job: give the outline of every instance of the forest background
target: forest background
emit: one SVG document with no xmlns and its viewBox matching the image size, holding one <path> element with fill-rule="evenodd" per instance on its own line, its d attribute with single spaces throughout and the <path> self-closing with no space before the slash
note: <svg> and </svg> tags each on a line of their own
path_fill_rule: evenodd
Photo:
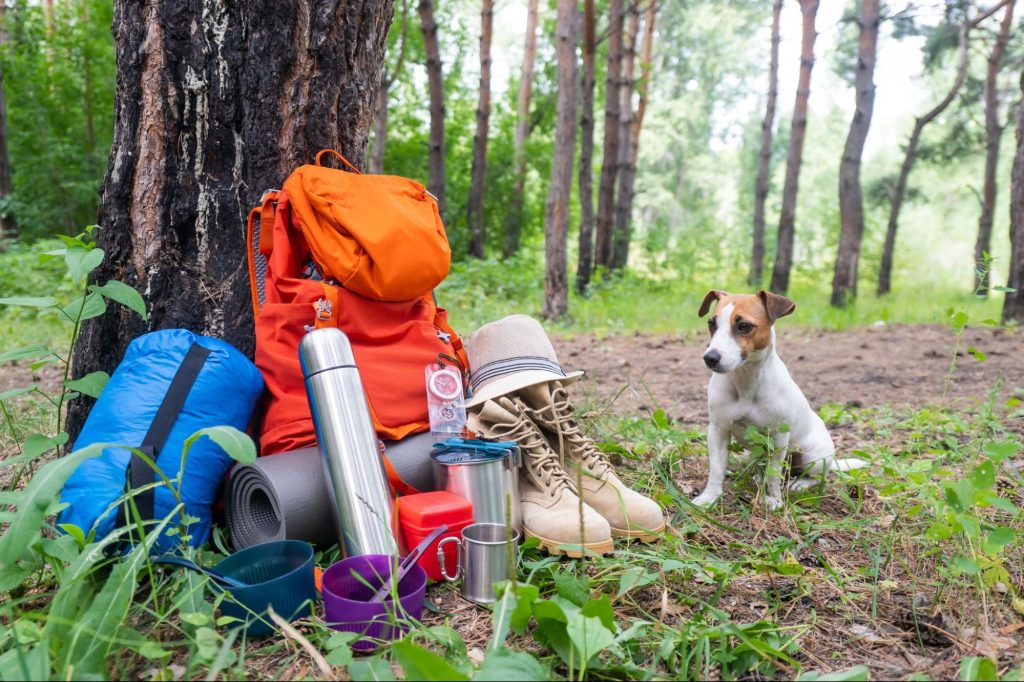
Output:
<svg viewBox="0 0 1024 682">
<path fill-rule="evenodd" d="M 781 9 L 777 110 L 772 127 L 766 206 L 766 274 L 750 284 L 752 219 L 767 88 L 772 3 L 672 1 L 634 7 L 637 18 L 629 99 L 635 111 L 642 88 L 648 91 L 637 159 L 628 268 L 596 277 L 589 288 L 573 293 L 565 325 L 575 329 L 669 331 L 696 327 L 695 304 L 707 288 L 743 289 L 770 284 L 801 48 L 801 13 L 796 0 Z M 925 129 L 908 186 L 894 251 L 893 293 L 878 300 L 874 295 L 893 190 L 914 119 L 944 97 L 958 76 L 957 27 L 983 11 L 967 1 L 889 2 L 880 9 L 874 113 L 861 168 L 865 223 L 859 270 L 860 296 L 846 311 L 826 305 L 840 234 L 838 179 L 843 145 L 855 106 L 858 4 L 821 2 L 795 223 L 791 294 L 803 304 L 799 320 L 820 327 L 881 321 L 943 321 L 950 304 L 979 306 L 975 319 L 998 318 L 1000 303 L 975 301 L 975 252 L 985 158 L 984 84 L 987 60 L 998 37 L 1000 12 L 990 17 L 971 34 L 966 78 L 949 107 Z M 558 98 L 554 3 L 540 2 L 521 192 L 518 187 L 516 133 L 528 3 L 500 0 L 494 6 L 489 129 L 480 218 L 484 229 L 482 263 L 471 257 L 475 219 L 469 210 L 480 85 L 480 3 L 468 0 L 446 0 L 435 7 L 443 75 L 445 202 L 443 211 L 456 265 L 441 292 L 459 327 L 467 330 L 508 312 L 540 313 L 543 307 L 545 202 L 549 187 Z M 99 0 L 7 2 L 0 56 L 6 102 L 10 189 L 0 200 L 10 257 L 34 251 L 34 240 L 73 234 L 94 221 L 111 141 L 115 74 L 110 4 Z M 388 48 L 385 146 L 377 124 L 370 155 L 385 171 L 429 182 L 430 117 L 426 52 L 417 5 L 397 2 Z M 1013 29 L 997 75 L 1001 138 L 991 250 L 991 284 L 1006 284 L 1009 256 L 1008 204 L 1019 71 L 1024 52 L 1023 32 Z M 600 197 L 608 62 L 608 6 L 598 1 L 593 178 L 595 196 Z M 56 272 L 29 272 L 11 260 L 0 276 L 4 294 L 37 293 Z M 579 175 L 575 170 L 569 214 L 569 280 L 579 260 Z M 649 66 L 640 52 L 649 8 L 657 13 Z M 511 225 L 520 225 L 520 247 L 508 245 Z M 624 20 L 625 50 L 629 49 L 630 20 Z"/>
</svg>

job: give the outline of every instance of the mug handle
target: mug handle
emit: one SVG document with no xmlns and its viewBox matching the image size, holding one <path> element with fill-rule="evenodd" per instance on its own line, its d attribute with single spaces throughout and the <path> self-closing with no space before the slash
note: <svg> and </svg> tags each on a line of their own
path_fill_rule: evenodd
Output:
<svg viewBox="0 0 1024 682">
<path fill-rule="evenodd" d="M 446 581 L 453 582 L 460 579 L 462 572 L 462 544 L 458 537 L 448 537 L 439 542 L 437 548 L 437 554 L 440 566 L 440 570 L 443 577 Z M 450 542 L 456 543 L 456 571 L 454 576 L 450 576 L 447 571 L 444 549 L 444 546 Z"/>
</svg>

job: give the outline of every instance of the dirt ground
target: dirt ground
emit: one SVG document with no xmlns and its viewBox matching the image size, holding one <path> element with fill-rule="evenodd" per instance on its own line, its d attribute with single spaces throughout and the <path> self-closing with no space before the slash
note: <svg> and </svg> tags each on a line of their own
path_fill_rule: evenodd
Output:
<svg viewBox="0 0 1024 682">
<path fill-rule="evenodd" d="M 844 331 L 828 331 L 778 328 L 777 350 L 815 410 L 827 402 L 857 407 L 877 404 L 904 407 L 944 404 L 953 409 L 987 397 L 1002 377 L 1002 395 L 1024 387 L 1024 334 L 1021 330 L 981 327 L 967 329 L 963 334 L 954 372 L 944 400 L 943 393 L 957 339 L 950 329 L 936 325 L 889 325 Z M 586 375 L 573 391 L 593 405 L 609 405 L 610 412 L 621 415 L 641 415 L 660 408 L 682 425 L 707 424 L 706 393 L 709 374 L 701 359 L 707 340 L 706 335 L 665 336 L 637 334 L 600 339 L 588 336 L 554 340 L 560 361 L 565 370 L 585 369 Z M 966 348 L 977 349 L 987 356 L 984 363 L 967 353 Z"/>
</svg>

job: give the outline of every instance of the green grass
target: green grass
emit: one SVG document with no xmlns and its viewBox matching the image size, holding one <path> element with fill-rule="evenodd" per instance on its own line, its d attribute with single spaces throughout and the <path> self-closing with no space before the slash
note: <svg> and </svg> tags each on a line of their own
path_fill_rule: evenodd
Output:
<svg viewBox="0 0 1024 682">
<path fill-rule="evenodd" d="M 703 330 L 707 323 L 696 314 L 707 291 L 713 288 L 740 293 L 757 291 L 738 277 L 697 277 L 687 280 L 674 277 L 642 277 L 628 273 L 606 282 L 598 280 L 586 296 L 570 292 L 569 319 L 548 324 L 551 329 L 564 335 L 591 334 L 601 336 L 639 332 L 669 334 Z M 829 305 L 830 290 L 807 276 L 797 276 L 789 296 L 798 304 L 795 314 L 786 320 L 788 325 L 840 330 L 879 323 L 946 323 L 948 308 L 966 309 L 972 322 L 999 319 L 1002 302 L 1001 293 L 981 300 L 945 277 L 917 278 L 913 281 L 897 281 L 894 292 L 882 298 L 874 296 L 871 282 L 862 282 L 862 294 L 848 309 L 837 309 Z M 454 328 L 467 335 L 482 324 L 513 314 L 526 314 L 539 317 L 543 302 L 543 270 L 538 258 L 523 256 L 506 262 L 489 261 L 456 263 L 450 276 L 437 291 L 440 304 L 448 308 Z"/>
</svg>

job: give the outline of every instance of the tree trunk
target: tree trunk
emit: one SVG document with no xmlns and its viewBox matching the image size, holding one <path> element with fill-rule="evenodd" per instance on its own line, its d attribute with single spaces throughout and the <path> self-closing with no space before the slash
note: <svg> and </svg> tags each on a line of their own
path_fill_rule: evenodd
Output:
<svg viewBox="0 0 1024 682">
<path fill-rule="evenodd" d="M 1007 287 L 1013 291 L 1006 291 L 1002 316 L 1003 323 L 1013 320 L 1024 325 L 1024 72 L 1020 80 L 1021 97 L 1017 106 L 1016 150 L 1012 168 L 1010 195 L 1010 237 L 1011 247 Z"/>
<path fill-rule="evenodd" d="M 801 63 L 793 115 L 777 241 L 777 250 L 770 287 L 773 292 L 785 294 L 788 290 L 793 258 L 793 247 L 795 231 L 795 214 L 804 139 L 807 122 L 807 114 L 811 75 L 814 64 L 815 20 L 819 2 L 815 0 L 800 0 L 802 19 L 802 36 Z"/>
<path fill-rule="evenodd" d="M 493 0 L 483 0 L 481 15 L 480 61 L 479 94 L 471 171 L 471 181 L 467 206 L 467 224 L 471 232 L 469 255 L 479 259 L 484 258 L 486 237 L 483 207 L 486 173 L 486 162 L 489 128 L 490 106 L 490 86 L 491 44 L 493 21 Z"/>
<path fill-rule="evenodd" d="M 593 182 L 594 106 L 596 79 L 596 17 L 595 0 L 584 0 L 584 25 L 581 129 L 580 157 L 578 170 L 581 211 L 579 233 L 578 262 L 576 280 L 576 288 L 579 293 L 585 293 L 590 283 L 594 254 L 593 238 L 594 226 Z"/>
<path fill-rule="evenodd" d="M 0 63 L 0 249 L 7 240 L 14 240 L 20 237 L 15 216 L 4 205 L 12 190 L 11 172 L 7 138 L 7 115 L 6 100 L 4 94 L 4 75 L 2 65 Z M 0 50 L 4 49 L 6 42 L 6 0 L 0 0 Z"/>
<path fill-rule="evenodd" d="M 757 176 L 755 187 L 751 265 L 748 281 L 751 286 L 760 286 L 762 282 L 765 250 L 764 242 L 765 222 L 765 206 L 769 188 L 769 176 L 775 116 L 778 91 L 778 69 L 780 37 L 780 20 L 783 0 L 774 0 L 772 11 L 771 40 L 769 72 L 769 84 L 765 114 L 762 124 L 762 134 Z"/>
<path fill-rule="evenodd" d="M 556 22 L 557 84 L 556 126 L 551 178 L 545 213 L 545 295 L 543 315 L 548 320 L 564 317 L 568 312 L 567 258 L 566 253 L 569 205 L 571 195 L 575 142 L 576 116 L 576 42 L 575 38 L 576 0 L 558 0 Z"/>
<path fill-rule="evenodd" d="M 891 275 L 894 250 L 899 218 L 910 173 L 916 160 L 916 154 L 922 132 L 925 126 L 941 114 L 955 98 L 965 81 L 969 60 L 969 34 L 974 22 L 967 21 L 961 27 L 959 33 L 959 59 L 957 72 L 953 85 L 942 100 L 934 107 L 922 116 L 915 119 L 915 124 L 905 151 L 905 155 L 895 187 L 892 191 L 890 212 L 881 260 L 877 290 L 879 297 L 891 291 Z"/>
<path fill-rule="evenodd" d="M 437 26 L 434 16 L 434 0 L 420 0 L 419 11 L 424 42 L 429 96 L 430 130 L 428 148 L 428 190 L 437 200 L 442 219 L 446 216 L 445 135 L 445 120 L 444 89 L 441 58 L 437 34 Z"/>
<path fill-rule="evenodd" d="M 117 306 L 85 324 L 74 355 L 74 375 L 113 370 L 131 339 L 150 330 L 178 327 L 221 338 L 251 356 L 254 348 L 252 305 L 246 280 L 245 217 L 265 189 L 278 187 L 296 166 L 310 161 L 319 149 L 340 149 L 357 166 L 363 165 L 393 9 L 392 1 L 289 3 L 263 0 L 198 7 L 184 2 L 115 0 L 113 25 L 117 65 L 114 137 L 100 199 L 98 242 L 107 256 L 95 275 L 95 282 L 115 278 L 134 286 L 145 298 L 150 317 L 145 321 Z M 74 403 L 68 421 L 74 435 L 88 410 L 80 399 Z"/>
<path fill-rule="evenodd" d="M 527 161 L 525 146 L 530 132 L 530 107 L 533 77 L 537 51 L 538 0 L 529 0 L 524 50 L 517 99 L 517 125 L 515 130 L 513 159 L 514 187 L 505 221 L 505 236 L 503 254 L 507 259 L 519 251 L 523 215 Z"/>
<path fill-rule="evenodd" d="M 1012 27 L 1015 0 L 1009 0 L 993 47 L 988 59 L 983 91 L 986 138 L 986 152 L 984 168 L 982 200 L 982 210 L 979 219 L 978 235 L 975 248 L 975 277 L 974 292 L 987 297 L 990 284 L 990 265 L 988 255 L 990 250 L 997 190 L 997 182 L 996 178 L 999 150 L 1004 126 L 1000 123 L 998 86 L 997 82 L 1002 60 Z"/>
<path fill-rule="evenodd" d="M 622 170 L 620 181 L 612 265 L 612 269 L 621 269 L 627 266 L 632 233 L 632 212 L 638 161 L 640 135 L 648 101 L 650 72 L 652 65 L 654 30 L 656 22 L 657 6 L 656 2 L 650 1 L 645 11 L 644 30 L 640 63 L 641 75 L 638 87 L 638 104 L 636 110 L 632 115 L 628 132 L 627 147 L 628 151 L 626 164 Z"/>
<path fill-rule="evenodd" d="M 391 86 L 400 76 L 403 68 L 407 48 L 408 26 L 408 0 L 403 0 L 402 7 L 400 35 L 398 39 L 398 55 L 392 70 L 384 74 L 374 119 L 372 146 L 372 154 L 367 168 L 371 174 L 380 174 L 384 172 L 384 158 L 387 140 L 388 106 L 388 98 Z"/>
<path fill-rule="evenodd" d="M 605 85 L 605 111 L 603 157 L 599 185 L 596 230 L 595 265 L 608 267 L 611 261 L 616 186 L 620 135 L 620 95 L 619 83 L 621 75 L 624 16 L 623 0 L 609 0 L 608 50 Z"/>
<path fill-rule="evenodd" d="M 856 297 L 857 287 L 858 265 L 864 228 L 864 213 L 860 177 L 862 154 L 872 118 L 875 95 L 875 86 L 873 81 L 880 16 L 879 0 L 861 0 L 860 29 L 855 83 L 856 93 L 856 109 L 849 130 L 839 170 L 839 199 L 841 223 L 839 243 L 834 275 L 831 304 L 838 307 L 846 307 L 851 297 Z"/>
<path fill-rule="evenodd" d="M 388 121 L 388 89 L 382 86 L 378 99 L 373 120 L 372 152 L 368 164 L 368 172 L 372 174 L 379 174 L 383 173 Z"/>
<path fill-rule="evenodd" d="M 610 271 L 622 268 L 625 264 L 624 256 L 628 254 L 627 232 L 630 217 L 624 213 L 627 206 L 626 192 L 627 170 L 630 163 L 630 151 L 631 133 L 635 114 L 633 103 L 635 83 L 636 48 L 639 34 L 640 15 L 637 3 L 631 2 L 628 9 L 629 21 L 625 34 L 622 68 L 622 77 L 619 84 L 620 102 L 618 157 L 615 198 L 613 217 L 612 250 L 608 265 Z"/>
</svg>

